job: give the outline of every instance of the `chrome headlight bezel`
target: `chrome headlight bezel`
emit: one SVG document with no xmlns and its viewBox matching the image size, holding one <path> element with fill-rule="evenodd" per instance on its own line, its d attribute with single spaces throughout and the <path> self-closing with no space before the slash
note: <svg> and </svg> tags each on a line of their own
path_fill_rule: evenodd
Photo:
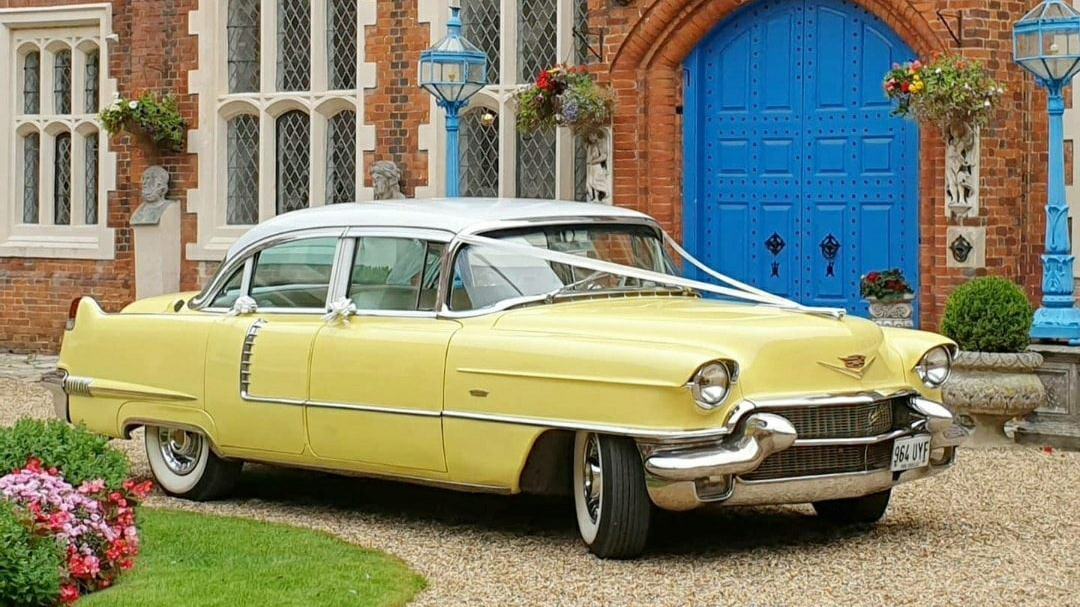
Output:
<svg viewBox="0 0 1080 607">
<path fill-rule="evenodd" d="M 940 345 L 932 348 L 924 354 L 913 369 L 926 387 L 934 389 L 941 388 L 949 379 L 951 375 L 954 352 L 952 347 L 945 345 Z"/>
<path fill-rule="evenodd" d="M 730 395 L 732 386 L 736 383 L 738 376 L 738 365 L 734 361 L 726 360 L 713 360 L 699 367 L 691 377 L 687 384 L 698 407 L 707 411 L 714 410 L 725 402 Z"/>
</svg>

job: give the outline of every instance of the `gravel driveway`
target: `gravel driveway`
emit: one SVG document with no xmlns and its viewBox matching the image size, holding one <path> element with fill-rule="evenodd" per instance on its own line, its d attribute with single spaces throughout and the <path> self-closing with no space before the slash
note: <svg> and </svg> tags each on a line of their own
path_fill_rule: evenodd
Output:
<svg viewBox="0 0 1080 607">
<path fill-rule="evenodd" d="M 819 523 L 809 507 L 744 508 L 659 516 L 648 555 L 633 562 L 602 562 L 590 556 L 578 539 L 569 503 L 535 498 L 472 495 L 384 482 L 249 465 L 234 500 L 205 505 L 154 496 L 151 505 L 262 518 L 327 530 L 352 542 L 393 552 L 427 577 L 430 584 L 413 605 L 845 605 L 1080 605 L 1080 454 L 1012 448 L 961 452 L 957 467 L 945 475 L 897 489 L 887 519 L 872 529 L 833 530 Z M 38 387 L 0 378 L 0 425 L 25 415 L 46 416 L 49 411 L 45 393 Z M 132 456 L 138 473 L 147 473 L 140 441 L 118 441 Z"/>
</svg>

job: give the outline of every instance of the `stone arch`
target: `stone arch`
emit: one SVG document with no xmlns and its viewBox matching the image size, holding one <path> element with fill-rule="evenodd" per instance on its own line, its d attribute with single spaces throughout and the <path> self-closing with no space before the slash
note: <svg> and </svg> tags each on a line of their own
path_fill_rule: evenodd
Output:
<svg viewBox="0 0 1080 607">
<path fill-rule="evenodd" d="M 638 10 L 642 13 L 619 45 L 611 63 L 610 82 L 617 99 L 613 120 L 614 159 L 613 166 L 614 200 L 619 204 L 636 208 L 657 217 L 675 236 L 682 234 L 682 151 L 683 139 L 681 114 L 682 82 L 681 64 L 686 57 L 719 23 L 747 4 L 748 0 L 655 0 Z M 943 214 L 939 212 L 937 185 L 944 181 L 944 149 L 942 139 L 931 129 L 923 128 L 920 134 L 920 257 L 922 273 L 929 272 L 935 250 L 939 249 L 934 226 L 946 224 Z M 909 0 L 854 0 L 882 19 L 921 57 L 947 50 L 946 41 Z M 921 302 L 924 312 L 937 306 L 937 295 L 926 280 L 923 285 Z"/>
</svg>

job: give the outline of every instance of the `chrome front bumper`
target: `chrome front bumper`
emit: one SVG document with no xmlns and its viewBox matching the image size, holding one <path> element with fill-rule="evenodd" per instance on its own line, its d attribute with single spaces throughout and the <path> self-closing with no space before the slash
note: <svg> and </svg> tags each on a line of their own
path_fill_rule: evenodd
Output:
<svg viewBox="0 0 1080 607">
<path fill-rule="evenodd" d="M 52 397 L 54 410 L 56 417 L 70 423 L 69 406 L 69 400 L 68 395 L 65 389 L 65 385 L 68 373 L 62 369 L 55 369 L 42 376 L 41 382 L 47 390 L 48 389 Z"/>
<path fill-rule="evenodd" d="M 640 442 L 650 499 L 659 507 L 670 510 L 688 510 L 710 503 L 733 505 L 800 503 L 862 496 L 881 491 L 901 483 L 933 475 L 949 467 L 954 460 L 956 447 L 966 440 L 971 432 L 956 423 L 951 412 L 939 403 L 914 395 L 907 404 L 917 418 L 909 426 L 877 436 L 854 439 L 813 439 L 799 441 L 795 428 L 786 418 L 758 410 L 744 417 L 732 434 L 719 441 L 695 445 Z M 929 467 L 895 473 L 887 469 L 848 473 L 751 481 L 739 477 L 757 469 L 767 457 L 797 444 L 814 445 L 830 444 L 870 445 L 917 434 L 930 434 L 931 463 Z"/>
</svg>

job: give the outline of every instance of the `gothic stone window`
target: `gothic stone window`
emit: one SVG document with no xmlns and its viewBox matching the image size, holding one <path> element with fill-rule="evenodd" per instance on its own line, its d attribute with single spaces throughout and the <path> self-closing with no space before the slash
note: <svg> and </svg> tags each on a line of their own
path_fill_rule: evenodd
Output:
<svg viewBox="0 0 1080 607">
<path fill-rule="evenodd" d="M 586 57 L 574 35 L 574 28 L 587 24 L 587 1 L 582 0 L 461 0 L 464 35 L 489 55 L 489 85 L 473 98 L 462 122 L 461 191 L 469 196 L 488 196 L 497 195 L 536 198 L 584 199 L 584 189 L 577 185 L 584 177 L 583 155 L 576 153 L 573 138 L 565 129 L 528 136 L 518 134 L 515 129 L 513 94 L 521 84 L 532 82 L 540 71 L 560 62 L 577 62 Z M 502 41 L 515 41 L 510 52 L 500 54 Z M 495 120 L 479 120 L 485 114 L 498 116 Z"/>
<path fill-rule="evenodd" d="M 251 226 L 288 211 L 356 200 L 362 187 L 360 143 L 370 136 L 357 121 L 362 114 L 363 94 L 360 65 L 365 24 L 374 16 L 374 3 L 364 0 L 223 0 L 202 3 L 192 15 L 192 28 L 210 45 L 203 48 L 204 59 L 219 66 L 218 70 L 200 70 L 200 113 L 209 117 L 198 125 L 199 195 L 190 197 L 198 219 L 197 242 L 189 247 L 188 259 L 220 260 L 229 246 Z"/>
<path fill-rule="evenodd" d="M 9 140 L 0 143 L 0 187 L 7 190 L 0 193 L 0 256 L 96 259 L 114 259 L 114 231 L 107 226 L 106 191 L 115 187 L 115 155 L 108 150 L 107 138 L 102 137 L 98 114 L 102 95 L 112 98 L 116 83 L 107 78 L 107 48 L 101 43 L 112 32 L 109 4 L 89 4 L 66 7 L 0 10 L 0 30 L 11 43 L 0 49 L 0 62 L 7 66 L 3 71 L 14 75 L 15 91 L 9 96 L 15 103 L 0 104 L 0 119 L 8 124 Z"/>
</svg>

